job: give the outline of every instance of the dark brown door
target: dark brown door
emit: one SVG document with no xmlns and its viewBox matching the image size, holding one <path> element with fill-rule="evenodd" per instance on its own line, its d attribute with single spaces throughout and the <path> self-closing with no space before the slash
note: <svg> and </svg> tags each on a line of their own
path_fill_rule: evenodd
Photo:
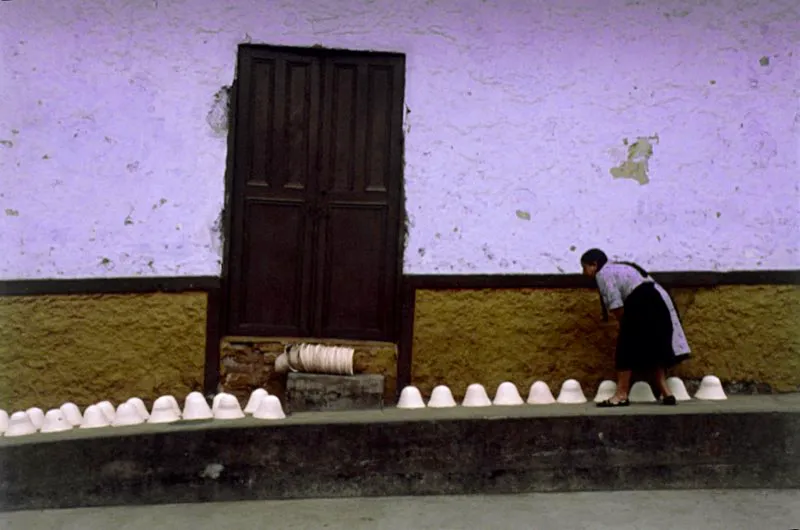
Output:
<svg viewBox="0 0 800 530">
<path fill-rule="evenodd" d="M 403 56 L 318 50 L 304 50 L 247 46 L 240 48 L 233 191 L 232 198 L 229 291 L 229 333 L 274 336 L 278 335 L 388 340 L 395 338 L 402 210 L 402 120 L 404 64 Z"/>
</svg>

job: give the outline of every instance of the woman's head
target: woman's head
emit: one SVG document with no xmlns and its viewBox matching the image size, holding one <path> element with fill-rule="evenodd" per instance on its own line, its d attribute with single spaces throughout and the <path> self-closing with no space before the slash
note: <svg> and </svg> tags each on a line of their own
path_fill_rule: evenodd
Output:
<svg viewBox="0 0 800 530">
<path fill-rule="evenodd" d="M 590 277 L 594 277 L 599 270 L 608 262 L 608 257 L 601 249 L 594 248 L 585 252 L 581 257 L 581 263 L 583 270 L 583 274 Z"/>
</svg>

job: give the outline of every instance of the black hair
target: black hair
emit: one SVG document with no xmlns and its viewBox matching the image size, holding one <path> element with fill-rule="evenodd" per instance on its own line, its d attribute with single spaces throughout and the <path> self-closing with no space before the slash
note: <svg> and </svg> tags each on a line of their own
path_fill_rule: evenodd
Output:
<svg viewBox="0 0 800 530">
<path fill-rule="evenodd" d="M 599 270 L 608 262 L 608 258 L 606 254 L 601 250 L 597 248 L 592 248 L 584 253 L 581 257 L 581 264 L 597 264 Z"/>
</svg>

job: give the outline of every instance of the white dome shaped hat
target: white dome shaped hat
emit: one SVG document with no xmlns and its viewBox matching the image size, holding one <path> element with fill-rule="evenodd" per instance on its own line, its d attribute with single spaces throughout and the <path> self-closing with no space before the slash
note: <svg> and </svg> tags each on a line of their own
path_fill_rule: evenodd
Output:
<svg viewBox="0 0 800 530">
<path fill-rule="evenodd" d="M 702 378 L 699 388 L 695 395 L 695 399 L 706 400 L 726 400 L 727 398 L 719 378 L 712 375 L 708 375 Z"/>
<path fill-rule="evenodd" d="M 109 400 L 105 400 L 95 404 L 97 405 L 106 416 L 110 424 L 114 422 L 116 411 L 114 406 Z"/>
<path fill-rule="evenodd" d="M 8 427 L 9 421 L 9 417 L 8 413 L 4 410 L 0 409 L 0 435 L 1 435 L 5 432 Z"/>
<path fill-rule="evenodd" d="M 175 408 L 173 403 L 174 399 L 172 396 L 161 396 L 155 400 L 149 417 L 146 422 L 150 424 L 171 423 L 180 420 L 180 413 Z"/>
<path fill-rule="evenodd" d="M 29 435 L 36 433 L 37 430 L 27 413 L 24 411 L 16 411 L 10 417 L 8 426 L 4 434 L 7 437 L 13 437 Z"/>
<path fill-rule="evenodd" d="M 668 387 L 671 392 L 675 397 L 677 401 L 687 401 L 692 400 L 686 388 L 684 382 L 680 378 L 676 377 L 669 377 L 666 381 Z"/>
<path fill-rule="evenodd" d="M 107 416 L 99 406 L 95 405 L 89 405 L 84 412 L 83 421 L 80 426 L 81 429 L 99 428 L 111 426 Z"/>
<path fill-rule="evenodd" d="M 36 407 L 31 407 L 25 411 L 33 424 L 37 430 L 41 429 L 45 419 L 45 415 L 44 411 L 40 408 Z"/>
<path fill-rule="evenodd" d="M 212 412 L 216 411 L 222 399 L 226 396 L 230 396 L 236 398 L 233 395 L 225 392 L 221 392 L 217 394 L 213 397 L 211 409 L 212 407 Z"/>
<path fill-rule="evenodd" d="M 192 392 L 186 397 L 182 416 L 184 420 L 204 420 L 213 419 L 214 415 L 204 396 L 198 392 Z"/>
<path fill-rule="evenodd" d="M 132 397 L 126 402 L 134 406 L 137 412 L 146 421 L 149 417 L 149 413 L 146 406 L 143 401 L 143 400 L 137 397 Z"/>
<path fill-rule="evenodd" d="M 567 379 L 562 385 L 561 390 L 557 399 L 557 402 L 561 404 L 580 404 L 588 402 L 584 395 L 579 382 L 574 379 Z"/>
<path fill-rule="evenodd" d="M 213 410 L 214 418 L 220 420 L 229 420 L 240 419 L 245 417 L 238 400 L 235 396 L 228 394 L 222 397 L 219 402 L 216 411 Z"/>
<path fill-rule="evenodd" d="M 253 417 L 257 419 L 272 420 L 282 419 L 286 417 L 283 411 L 280 400 L 275 396 L 271 395 L 267 395 L 262 398 L 256 411 L 254 412 Z"/>
<path fill-rule="evenodd" d="M 134 404 L 129 402 L 126 402 L 119 405 L 115 412 L 115 417 L 112 422 L 112 426 L 118 427 L 142 424 L 146 421 L 141 415 Z"/>
<path fill-rule="evenodd" d="M 498 406 L 514 406 L 523 405 L 524 401 L 521 397 L 517 388 L 512 382 L 503 382 L 498 387 L 493 401 L 493 405 Z"/>
<path fill-rule="evenodd" d="M 597 392 L 593 402 L 599 403 L 609 399 L 615 395 L 617 388 L 616 382 L 609 380 L 604 380 L 599 384 Z"/>
<path fill-rule="evenodd" d="M 404 409 L 416 409 L 425 408 L 425 404 L 419 390 L 414 386 L 407 386 L 402 390 L 398 401 L 397 408 Z"/>
<path fill-rule="evenodd" d="M 257 388 L 252 392 L 248 401 L 244 409 L 245 414 L 253 414 L 257 409 L 259 405 L 262 398 L 268 394 L 267 390 L 261 388 Z"/>
<path fill-rule="evenodd" d="M 492 403 L 488 396 L 484 387 L 480 384 L 474 383 L 476 384 L 471 384 L 467 387 L 464 398 L 462 401 L 462 406 L 467 407 L 488 407 L 492 405 Z"/>
<path fill-rule="evenodd" d="M 457 406 L 451 391 L 446 385 L 439 385 L 434 387 L 427 405 L 430 408 L 449 408 Z"/>
<path fill-rule="evenodd" d="M 633 384 L 629 392 L 629 401 L 632 403 L 653 403 L 658 401 L 655 396 L 650 385 L 644 381 L 638 381 Z"/>
<path fill-rule="evenodd" d="M 43 433 L 50 433 L 67 431 L 73 428 L 72 424 L 67 420 L 63 412 L 59 409 L 50 409 L 45 415 L 44 422 L 40 430 Z"/>
<path fill-rule="evenodd" d="M 73 427 L 77 427 L 81 425 L 83 421 L 83 416 L 79 408 L 73 402 L 67 402 L 62 404 L 60 408 L 66 419 Z"/>
<path fill-rule="evenodd" d="M 527 402 L 528 404 L 537 405 L 547 405 L 557 403 L 548 385 L 543 381 L 536 381 L 531 385 Z"/>
</svg>

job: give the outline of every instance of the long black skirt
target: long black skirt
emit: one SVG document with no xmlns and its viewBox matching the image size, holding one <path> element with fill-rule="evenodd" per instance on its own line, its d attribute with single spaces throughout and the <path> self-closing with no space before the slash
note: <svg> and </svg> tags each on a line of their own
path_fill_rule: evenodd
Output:
<svg viewBox="0 0 800 530">
<path fill-rule="evenodd" d="M 688 358 L 687 354 L 677 355 L 673 348 L 673 326 L 670 310 L 653 282 L 640 284 L 624 301 L 624 313 L 621 320 L 616 352 L 616 369 L 620 371 L 645 371 L 660 368 L 668 368 Z"/>
</svg>

